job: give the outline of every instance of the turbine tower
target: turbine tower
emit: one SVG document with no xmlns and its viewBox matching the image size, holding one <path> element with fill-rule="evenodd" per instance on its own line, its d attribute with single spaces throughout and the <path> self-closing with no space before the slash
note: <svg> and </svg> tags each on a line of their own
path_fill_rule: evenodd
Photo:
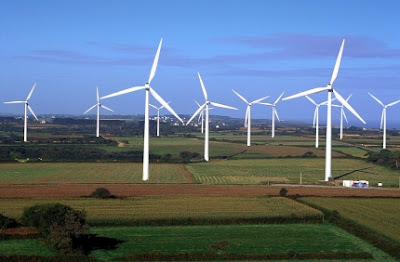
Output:
<svg viewBox="0 0 400 262">
<path fill-rule="evenodd" d="M 100 107 L 112 112 L 114 112 L 113 110 L 105 106 L 100 103 L 99 92 L 98 86 L 96 89 L 96 95 L 97 103 L 84 112 L 84 114 L 86 114 L 90 111 L 96 107 L 97 107 L 97 111 L 96 126 L 96 137 L 97 137 L 101 136 L 99 134 L 100 116 Z"/>
<path fill-rule="evenodd" d="M 331 168 L 332 131 L 331 127 L 332 125 L 331 111 L 332 107 L 332 93 L 335 95 L 336 99 L 363 123 L 366 124 L 366 122 L 359 115 L 350 105 L 333 87 L 334 82 L 337 77 L 341 61 L 345 40 L 343 39 L 338 55 L 332 75 L 330 81 L 327 86 L 314 88 L 288 97 L 283 98 L 283 100 L 287 100 L 295 98 L 313 94 L 325 91 L 328 91 L 327 108 L 327 113 L 326 136 L 326 146 L 325 169 L 325 181 L 329 181 L 329 179 L 332 179 Z"/>
<path fill-rule="evenodd" d="M 246 110 L 244 126 L 247 127 L 247 146 L 250 147 L 251 145 L 251 107 L 253 104 L 257 104 L 264 100 L 268 98 L 270 96 L 266 96 L 258 99 L 251 102 L 249 102 L 242 96 L 234 90 L 232 89 L 233 92 L 243 101 L 247 104 L 247 108 Z"/>
<path fill-rule="evenodd" d="M 164 100 L 150 85 L 153 78 L 154 78 L 157 67 L 159 57 L 162 44 L 162 38 L 161 40 L 156 53 L 147 83 L 143 86 L 136 86 L 129 88 L 123 90 L 100 98 L 104 99 L 125 94 L 140 90 L 145 90 L 145 111 L 144 134 L 144 138 L 143 161 L 143 180 L 146 181 L 149 179 L 149 94 L 151 93 L 152 96 L 179 120 L 183 123 L 183 121 L 175 112 Z"/>
<path fill-rule="evenodd" d="M 160 135 L 160 111 L 163 107 L 164 109 L 164 106 L 158 107 L 155 106 L 151 104 L 148 104 L 152 107 L 157 110 L 157 137 L 161 136 Z M 171 102 L 169 101 L 167 104 L 168 104 Z"/>
<path fill-rule="evenodd" d="M 276 104 L 279 102 L 282 97 L 284 93 L 284 91 L 276 100 L 275 102 L 271 104 L 272 103 L 259 103 L 264 105 L 271 106 L 272 108 L 272 116 L 271 120 L 272 122 L 272 126 L 271 137 L 274 138 L 275 136 L 275 117 L 280 122 L 279 116 L 278 116 L 276 108 Z"/>
<path fill-rule="evenodd" d="M 19 101 L 13 101 L 3 102 L 6 104 L 24 104 L 24 142 L 27 142 L 27 120 L 28 118 L 27 113 L 27 109 L 29 109 L 29 110 L 36 120 L 38 121 L 38 119 L 35 114 L 31 107 L 30 107 L 28 102 L 31 97 L 34 90 L 36 86 L 36 83 L 34 83 L 34 84 L 26 99 L 27 100 Z"/>
<path fill-rule="evenodd" d="M 237 108 L 232 107 L 218 103 L 210 101 L 209 101 L 206 89 L 205 88 L 204 84 L 200 75 L 200 73 L 198 73 L 198 75 L 203 93 L 205 99 L 205 103 L 198 108 L 197 110 L 189 120 L 186 124 L 187 126 L 204 108 L 205 110 L 205 115 L 206 113 L 205 120 L 205 136 L 204 153 L 204 157 L 205 161 L 209 161 L 209 106 L 210 104 L 216 107 L 224 108 L 228 109 L 237 110 Z"/>
<path fill-rule="evenodd" d="M 383 129 L 383 149 L 386 149 L 386 112 L 387 108 L 392 106 L 400 102 L 400 100 L 398 100 L 394 102 L 390 103 L 386 105 L 383 104 L 380 100 L 370 93 L 368 93 L 369 95 L 381 105 L 382 105 L 383 108 L 381 118 L 381 123 L 380 128 Z"/>
</svg>

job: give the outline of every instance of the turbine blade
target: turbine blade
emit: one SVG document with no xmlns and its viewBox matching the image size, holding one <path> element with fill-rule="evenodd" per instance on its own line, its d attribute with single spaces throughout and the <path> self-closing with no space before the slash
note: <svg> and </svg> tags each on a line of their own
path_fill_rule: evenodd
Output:
<svg viewBox="0 0 400 262">
<path fill-rule="evenodd" d="M 285 92 L 283 92 L 276 100 L 273 104 L 274 105 L 276 105 L 280 100 L 281 99 Z"/>
<path fill-rule="evenodd" d="M 316 106 L 318 105 L 314 100 L 307 95 L 305 97 L 312 103 Z"/>
<path fill-rule="evenodd" d="M 380 100 L 370 93 L 368 93 L 371 97 L 384 107 L 385 106 Z"/>
<path fill-rule="evenodd" d="M 242 96 L 234 90 L 232 89 L 233 92 L 242 100 L 247 104 L 249 104 L 249 102 Z"/>
<path fill-rule="evenodd" d="M 162 44 L 162 40 L 164 40 L 161 38 L 156 54 L 154 59 L 150 74 L 148 82 L 148 84 L 150 84 L 155 75 L 158 63 L 160 52 Z"/>
<path fill-rule="evenodd" d="M 350 101 L 349 100 L 352 96 L 352 94 L 350 94 L 346 100 L 346 101 Z"/>
<path fill-rule="evenodd" d="M 396 101 L 391 103 L 386 106 L 389 107 L 394 105 L 400 102 L 400 100 L 398 100 Z"/>
<path fill-rule="evenodd" d="M 98 104 L 100 100 L 99 94 L 99 90 L 97 86 L 96 90 L 96 94 L 97 102 Z"/>
<path fill-rule="evenodd" d="M 4 104 L 18 104 L 22 103 L 23 104 L 27 102 L 25 101 L 7 101 L 9 102 L 4 102 Z"/>
<path fill-rule="evenodd" d="M 29 110 L 37 121 L 39 121 L 36 115 L 32 109 L 28 104 L 27 106 Z"/>
<path fill-rule="evenodd" d="M 159 109 L 155 106 L 151 104 L 148 105 L 152 107 L 157 110 Z"/>
<path fill-rule="evenodd" d="M 202 121 L 200 120 L 202 116 L 204 111 L 201 111 L 201 113 L 199 115 L 197 123 L 198 123 L 198 124 Z M 199 107 L 200 107 L 200 106 L 199 105 Z"/>
<path fill-rule="evenodd" d="M 26 99 L 27 102 L 31 97 L 34 90 L 36 86 L 36 84 L 35 82 L 31 90 Z"/>
<path fill-rule="evenodd" d="M 94 105 L 84 112 L 84 114 L 86 114 L 97 106 L 99 105 L 97 104 Z"/>
<path fill-rule="evenodd" d="M 250 110 L 250 106 L 248 105 L 246 109 L 245 118 L 244 127 L 247 127 L 248 125 L 248 119 Z"/>
<path fill-rule="evenodd" d="M 333 85 L 333 83 L 337 77 L 341 61 L 343 51 L 344 47 L 345 39 L 343 39 L 339 52 L 337 58 L 335 65 L 330 82 L 330 85 Z"/>
<path fill-rule="evenodd" d="M 350 105 L 337 91 L 333 90 L 333 92 L 338 101 L 345 107 L 355 116 L 363 123 L 366 124 L 366 123 L 361 117 Z"/>
<path fill-rule="evenodd" d="M 115 111 L 103 105 L 101 105 L 99 106 L 109 111 L 113 112 Z"/>
<path fill-rule="evenodd" d="M 229 109 L 233 110 L 237 110 L 237 108 L 221 104 L 220 103 L 210 102 L 210 104 L 217 107 Z"/>
<path fill-rule="evenodd" d="M 200 104 L 195 100 L 194 99 L 195 103 L 199 106 L 197 107 L 200 107 Z"/>
<path fill-rule="evenodd" d="M 201 85 L 205 100 L 206 101 L 208 101 L 208 96 L 203 82 L 199 72 L 198 71 L 198 75 Z"/>
<path fill-rule="evenodd" d="M 160 109 L 158 110 L 160 110 L 165 107 L 163 106 L 162 106 L 158 108 Z M 167 104 L 170 104 L 171 101 L 168 101 Z"/>
<path fill-rule="evenodd" d="M 316 127 L 316 120 L 318 107 L 315 107 L 313 121 L 313 127 Z"/>
<path fill-rule="evenodd" d="M 280 121 L 277 111 L 275 107 L 273 107 L 274 113 L 278 121 L 280 122 Z"/>
<path fill-rule="evenodd" d="M 141 90 L 147 88 L 144 86 L 137 86 L 133 87 L 130 88 L 126 89 L 125 89 L 121 91 L 117 92 L 101 97 L 100 99 L 106 99 L 108 98 L 117 96 L 125 94 L 136 91 Z"/>
<path fill-rule="evenodd" d="M 258 103 L 258 104 L 270 106 L 273 106 L 273 104 L 269 103 L 263 103 L 262 102 Z"/>
<path fill-rule="evenodd" d="M 254 104 L 259 103 L 264 100 L 270 97 L 271 96 L 266 96 L 261 98 L 260 98 L 251 102 L 252 103 Z"/>
<path fill-rule="evenodd" d="M 202 111 L 206 105 L 207 104 L 204 104 L 199 107 L 188 121 L 186 124 L 187 126 L 200 112 L 201 111 Z"/>
<path fill-rule="evenodd" d="M 282 100 L 287 100 L 296 98 L 300 97 L 317 93 L 327 90 L 329 90 L 329 89 L 328 85 L 327 87 L 319 87 L 315 88 L 305 91 L 299 93 L 288 97 L 283 98 Z"/>
<path fill-rule="evenodd" d="M 171 113 L 180 121 L 183 123 L 184 123 L 183 121 L 177 114 L 164 100 L 154 89 L 150 88 L 149 90 L 153 97 L 162 105 Z"/>
<path fill-rule="evenodd" d="M 348 119 L 347 118 L 344 110 L 343 109 L 341 110 L 344 118 L 346 122 L 347 123 L 348 123 Z"/>
</svg>

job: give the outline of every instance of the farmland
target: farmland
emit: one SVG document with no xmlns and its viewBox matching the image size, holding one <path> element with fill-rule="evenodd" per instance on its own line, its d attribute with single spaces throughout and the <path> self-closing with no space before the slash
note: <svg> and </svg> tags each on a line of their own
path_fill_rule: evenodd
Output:
<svg viewBox="0 0 400 262">
<path fill-rule="evenodd" d="M 361 140 L 333 141 L 332 173 L 338 179 L 367 179 L 374 188 L 380 181 L 385 187 L 378 189 L 345 189 L 337 186 L 327 186 L 322 180 L 324 176 L 324 143 L 320 140 L 320 149 L 315 149 L 315 140 L 311 137 L 282 136 L 273 139 L 265 135 L 254 135 L 252 148 L 245 145 L 246 135 L 227 133 L 212 133 L 210 144 L 211 162 L 202 162 L 204 141 L 199 133 L 150 139 L 150 153 L 158 156 L 171 155 L 176 163 L 168 163 L 159 158 L 154 158 L 150 164 L 150 180 L 142 182 L 142 164 L 115 159 L 100 161 L 55 162 L 50 159 L 0 163 L 0 213 L 18 220 L 25 208 L 38 204 L 51 203 L 61 203 L 86 212 L 92 233 L 100 237 L 110 238 L 121 242 L 113 249 L 105 248 L 90 252 L 90 256 L 99 260 L 130 259 L 136 254 L 162 261 L 156 255 L 190 254 L 194 256 L 235 255 L 251 255 L 264 256 L 268 254 L 280 256 L 277 260 L 287 259 L 286 255 L 308 253 L 312 256 L 349 256 L 345 261 L 360 261 L 354 256 L 364 255 L 373 257 L 364 261 L 395 261 L 390 256 L 351 234 L 327 222 L 321 211 L 289 198 L 279 196 L 282 186 L 288 189 L 287 195 L 330 210 L 338 210 L 341 216 L 356 222 L 372 231 L 386 235 L 398 244 L 399 213 L 393 206 L 399 206 L 400 191 L 396 189 L 399 182 L 399 171 L 365 161 L 365 154 L 379 146 L 379 139 L 368 140 L 372 146 L 366 148 Z M 0 253 L 8 255 L 27 255 L 52 256 L 57 254 L 45 247 L 37 238 L 3 240 Z M 78 146 L 114 152 L 142 151 L 142 137 L 108 136 L 118 143 L 83 144 Z M 116 197 L 109 199 L 95 199 L 86 197 L 98 187 L 106 187 Z M 197 153 L 201 156 L 184 162 L 179 157 L 185 151 Z M 23 146 L 41 148 L 47 145 L 31 143 Z M 46 138 L 45 134 L 37 133 L 38 137 Z M 222 246 L 222 249 L 214 250 L 213 246 Z M 347 196 L 342 198 L 331 198 L 331 196 Z M 245 256 L 242 260 L 253 260 Z M 70 145 L 50 145 L 61 147 Z M 354 195 L 361 198 L 348 198 Z M 392 145 L 397 146 L 395 138 Z M 327 257 L 320 261 L 329 261 Z"/>
</svg>

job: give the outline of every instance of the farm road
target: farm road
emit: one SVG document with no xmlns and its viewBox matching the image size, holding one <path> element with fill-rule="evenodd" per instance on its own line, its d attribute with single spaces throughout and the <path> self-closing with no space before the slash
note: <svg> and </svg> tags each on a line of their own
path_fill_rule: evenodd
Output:
<svg viewBox="0 0 400 262">
<path fill-rule="evenodd" d="M 361 197 L 391 197 L 400 198 L 400 189 L 386 189 L 382 188 L 376 189 L 371 188 L 365 189 L 319 186 L 305 186 L 283 185 L 270 186 L 260 185 L 200 185 L 178 184 L 59 184 L 57 185 L 0 185 L 0 198 L 59 198 L 87 196 L 97 188 L 102 187 L 106 188 L 114 195 L 118 197 L 158 196 L 169 195 L 214 196 L 258 196 L 263 195 L 278 196 L 281 188 L 284 187 L 288 189 L 288 195 L 313 196 L 334 197 L 341 196 L 352 197 L 350 196 Z"/>
</svg>

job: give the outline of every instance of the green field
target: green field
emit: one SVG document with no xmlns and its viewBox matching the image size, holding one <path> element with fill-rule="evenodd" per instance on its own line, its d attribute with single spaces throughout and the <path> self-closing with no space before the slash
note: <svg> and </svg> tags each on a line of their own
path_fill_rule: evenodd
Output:
<svg viewBox="0 0 400 262">
<path fill-rule="evenodd" d="M 128 223 L 138 221 L 172 219 L 187 219 L 212 220 L 248 218 L 279 217 L 319 217 L 323 214 L 317 210 L 291 200 L 286 198 L 274 197 L 230 197 L 226 196 L 216 197 L 172 196 L 163 196 L 161 197 L 143 197 L 120 199 L 92 199 L 84 198 L 62 199 L 1 199 L 0 213 L 8 217 L 19 218 L 25 208 L 38 204 L 51 203 L 55 202 L 64 204 L 80 210 L 85 210 L 89 223 Z"/>
<path fill-rule="evenodd" d="M 306 202 L 313 204 L 332 210 L 337 210 L 341 215 L 369 228 L 377 232 L 380 232 L 400 243 L 400 199 L 363 198 L 305 198 Z"/>
<path fill-rule="evenodd" d="M 117 227 L 93 228 L 92 232 L 101 236 L 119 239 L 124 241 L 116 250 L 110 251 L 100 250 L 92 252 L 92 255 L 97 258 L 110 260 L 116 257 L 124 256 L 135 253 L 164 253 L 168 254 L 185 253 L 210 253 L 214 251 L 210 248 L 214 243 L 226 241 L 228 246 L 221 253 L 244 254 L 286 253 L 288 250 L 293 249 L 298 252 L 334 252 L 339 250 L 350 252 L 358 252 L 362 251 L 375 253 L 374 248 L 353 236 L 337 228 L 327 224 L 308 224 L 300 226 L 295 224 L 290 225 L 252 225 L 230 226 L 196 226 L 184 227 L 180 226 L 156 228 L 158 227 Z M 388 258 L 381 252 L 377 252 L 374 256 L 382 258 Z M 326 245 L 327 241 L 331 244 Z"/>
<path fill-rule="evenodd" d="M 147 183 L 190 183 L 213 184 L 257 184 L 270 182 L 275 183 L 299 183 L 301 173 L 303 182 L 308 183 L 315 183 L 324 178 L 324 159 L 320 158 L 270 158 L 264 159 L 215 160 L 208 162 L 182 164 L 150 163 L 150 179 Z M 74 183 L 142 183 L 142 163 L 121 163 L 117 162 L 107 163 L 65 163 L 50 162 L 28 163 L 1 163 L 0 168 L 0 184 L 51 184 Z M 382 182 L 384 186 L 398 186 L 399 180 L 399 172 L 384 167 L 356 159 L 334 158 L 332 162 L 332 173 L 334 177 L 344 176 L 339 179 L 362 180 L 369 180 L 371 186 L 376 186 L 378 182 Z M 370 173 L 358 172 L 353 172 L 359 168 Z"/>
<path fill-rule="evenodd" d="M 215 161 L 208 163 L 202 163 L 188 164 L 187 169 L 195 176 L 195 181 L 204 184 L 253 184 L 264 183 L 268 181 L 275 183 L 299 183 L 301 172 L 303 182 L 309 182 L 313 183 L 324 178 L 324 159 L 316 158 L 309 158 L 305 159 L 299 158 L 276 158 L 272 159 L 252 159 L 229 161 Z M 367 171 L 372 173 L 354 172 L 340 179 L 360 180 L 361 179 L 370 181 L 370 185 L 376 186 L 377 182 L 382 182 L 386 186 L 398 186 L 399 174 L 395 171 L 357 159 L 332 159 L 332 176 L 340 176 L 358 169 L 369 168 Z"/>
</svg>

